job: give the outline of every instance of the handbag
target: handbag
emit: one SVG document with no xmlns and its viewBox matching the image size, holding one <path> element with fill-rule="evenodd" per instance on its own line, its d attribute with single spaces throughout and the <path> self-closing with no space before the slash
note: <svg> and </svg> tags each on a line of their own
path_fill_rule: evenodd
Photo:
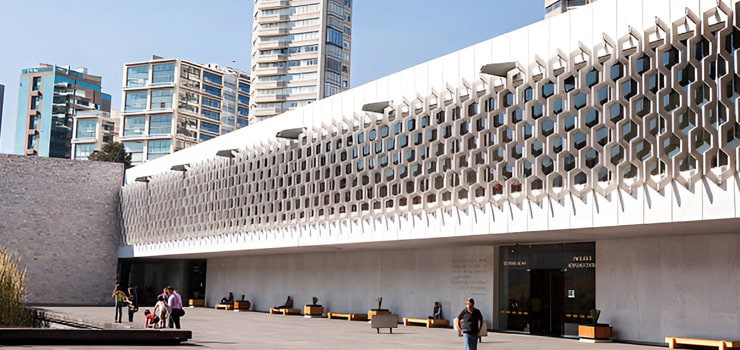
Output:
<svg viewBox="0 0 740 350">
<path fill-rule="evenodd" d="M 132 304 L 130 304 L 129 307 L 130 311 L 134 312 L 138 312 L 139 309 L 138 306 L 136 306 Z"/>
</svg>

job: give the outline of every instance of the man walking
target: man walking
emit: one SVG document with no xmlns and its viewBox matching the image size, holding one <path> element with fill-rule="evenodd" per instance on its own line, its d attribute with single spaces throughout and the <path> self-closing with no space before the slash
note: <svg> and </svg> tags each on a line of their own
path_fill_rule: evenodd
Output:
<svg viewBox="0 0 740 350">
<path fill-rule="evenodd" d="M 462 310 L 462 311 L 458 317 L 458 325 L 459 335 L 464 336 L 465 348 L 467 350 L 477 350 L 478 335 L 483 323 L 483 318 L 481 312 L 473 306 L 475 302 L 473 298 L 469 298 L 466 302 L 466 308 Z"/>
</svg>

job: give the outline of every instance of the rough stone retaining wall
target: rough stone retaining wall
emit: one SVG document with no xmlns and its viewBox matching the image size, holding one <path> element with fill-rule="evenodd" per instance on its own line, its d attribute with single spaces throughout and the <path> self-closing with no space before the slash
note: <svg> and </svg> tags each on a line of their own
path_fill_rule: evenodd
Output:
<svg viewBox="0 0 740 350">
<path fill-rule="evenodd" d="M 119 238 L 118 201 L 123 175 L 123 165 L 116 163 L 81 161 L 0 154 L 0 248 L 11 252 L 26 270 L 26 302 L 34 304 L 83 305 L 103 305 L 111 303 L 111 292 L 116 280 L 117 250 Z"/>
</svg>

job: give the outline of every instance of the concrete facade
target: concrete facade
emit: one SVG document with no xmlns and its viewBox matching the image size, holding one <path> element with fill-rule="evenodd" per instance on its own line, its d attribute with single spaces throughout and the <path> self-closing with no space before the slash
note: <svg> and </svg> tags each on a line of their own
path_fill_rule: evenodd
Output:
<svg viewBox="0 0 740 350">
<path fill-rule="evenodd" d="M 735 339 L 740 332 L 740 245 L 740 235 L 735 231 L 727 234 L 695 234 L 683 236 L 657 237 L 605 240 L 596 242 L 597 270 L 597 307 L 602 310 L 600 322 L 612 324 L 617 338 L 627 340 L 639 340 L 662 343 L 664 336 L 707 337 L 718 339 Z"/>
<path fill-rule="evenodd" d="M 119 243 L 118 204 L 119 190 L 123 174 L 123 164 L 86 161 L 78 161 L 0 154 L 0 238 L 1 246 L 19 259 L 20 265 L 26 269 L 26 302 L 35 304 L 102 305 L 110 303 L 110 297 L 116 278 L 117 255 L 116 248 Z"/>
<path fill-rule="evenodd" d="M 293 296 L 295 307 L 300 308 L 305 304 L 310 304 L 313 296 L 318 297 L 326 311 L 345 313 L 365 313 L 377 306 L 377 297 L 383 297 L 382 306 L 396 314 L 422 318 L 429 316 L 434 302 L 438 301 L 442 304 L 444 318 L 449 319 L 457 316 L 464 307 L 465 298 L 472 297 L 476 299 L 476 307 L 481 309 L 487 322 L 491 325 L 496 316 L 493 312 L 494 268 L 494 246 L 387 250 L 336 250 L 332 252 L 229 257 L 208 259 L 208 277 L 207 304 L 212 305 L 232 291 L 237 299 L 243 294 L 252 304 L 255 310 L 267 312 L 273 306 L 283 304 L 288 295 Z"/>
<path fill-rule="evenodd" d="M 476 280 L 486 287 L 477 302 L 497 330 L 505 320 L 511 294 L 519 300 L 518 311 L 542 314 L 543 299 L 533 293 L 535 273 L 548 273 L 561 298 L 583 299 L 576 309 L 549 318 L 550 324 L 570 318 L 585 324 L 591 307 L 602 308 L 603 320 L 613 325 L 616 339 L 662 343 L 664 336 L 732 336 L 734 311 L 706 313 L 704 302 L 693 295 L 726 285 L 718 282 L 723 275 L 734 292 L 736 265 L 730 251 L 716 253 L 717 260 L 701 260 L 707 250 L 700 245 L 681 262 L 674 254 L 709 239 L 716 249 L 736 246 L 739 218 L 740 129 L 736 104 L 740 96 L 736 63 L 740 43 L 736 21 L 738 1 L 603 1 L 557 16 L 389 76 L 128 171 L 121 198 L 126 229 L 119 255 L 131 259 L 173 258 L 208 259 L 207 301 L 211 303 L 230 292 L 254 299 L 259 310 L 281 303 L 291 293 L 301 305 L 314 294 L 339 311 L 364 311 L 382 291 L 390 306 L 411 317 L 427 314 L 433 299 L 441 299 L 450 319 L 470 291 L 459 290 L 449 281 Z M 495 256 L 514 244 L 564 246 L 574 243 L 594 244 L 595 252 L 577 256 L 549 254 L 558 265 Z M 683 278 L 682 303 L 660 302 L 646 307 L 671 284 L 663 276 Z M 574 290 L 563 270 L 571 265 L 594 275 L 594 284 Z M 458 271 L 453 258 L 477 249 L 486 250 L 480 256 L 490 269 L 469 261 Z M 718 292 L 713 310 L 736 308 L 737 296 Z M 276 139 L 275 134 L 286 129 L 305 128 L 296 140 Z M 537 333 L 530 322 L 503 330 Z M 645 244 L 661 264 L 633 264 L 648 259 Z M 520 281 L 508 280 L 506 266 L 517 267 Z M 519 289 L 502 298 L 507 282 Z M 704 270 L 684 269 L 694 263 L 708 265 Z M 441 259 L 425 263 L 427 250 Z M 699 326 L 692 316 L 713 320 Z M 710 322 L 724 322 L 721 330 L 711 329 Z M 320 266 L 315 282 L 309 266 Z M 438 289 L 428 293 L 428 280 Z"/>
</svg>

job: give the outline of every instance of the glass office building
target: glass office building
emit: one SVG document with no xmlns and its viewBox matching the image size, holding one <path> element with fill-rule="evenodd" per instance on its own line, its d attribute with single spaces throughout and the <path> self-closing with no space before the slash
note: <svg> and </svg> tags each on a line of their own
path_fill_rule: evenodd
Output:
<svg viewBox="0 0 740 350">
<path fill-rule="evenodd" d="M 20 81 L 14 153 L 59 158 L 72 158 L 71 143 L 74 118 L 79 112 L 86 111 L 110 112 L 111 97 L 101 91 L 102 77 L 88 74 L 86 68 L 76 69 L 48 64 L 41 64 L 37 67 L 22 70 Z"/>
</svg>

